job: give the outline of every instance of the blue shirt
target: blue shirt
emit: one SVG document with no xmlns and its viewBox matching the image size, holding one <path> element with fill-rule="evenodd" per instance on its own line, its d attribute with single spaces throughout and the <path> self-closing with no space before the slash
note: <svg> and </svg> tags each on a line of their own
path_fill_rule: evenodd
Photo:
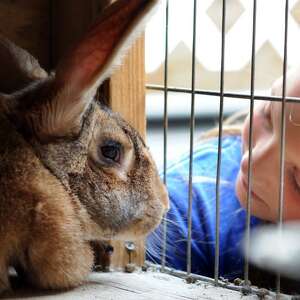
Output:
<svg viewBox="0 0 300 300">
<path fill-rule="evenodd" d="M 214 277 L 215 243 L 216 208 L 216 181 L 218 150 L 218 138 L 212 138 L 195 146 L 193 157 L 193 178 L 192 229 L 192 272 L 210 277 Z M 222 152 L 220 186 L 220 245 L 219 276 L 232 279 L 243 275 L 243 257 L 241 246 L 245 230 L 246 212 L 241 206 L 235 194 L 235 183 L 241 162 L 241 136 L 227 136 L 222 138 Z M 185 155 L 167 169 L 167 184 L 170 200 L 170 209 L 167 215 L 168 221 L 166 261 L 167 266 L 186 271 L 186 262 L 188 226 L 187 222 L 188 206 L 189 160 L 189 155 Z M 155 232 L 148 237 L 147 244 L 148 251 L 147 259 L 156 263 L 160 263 L 162 236 L 162 225 Z M 251 227 L 262 222 L 256 218 L 251 216 Z"/>
</svg>

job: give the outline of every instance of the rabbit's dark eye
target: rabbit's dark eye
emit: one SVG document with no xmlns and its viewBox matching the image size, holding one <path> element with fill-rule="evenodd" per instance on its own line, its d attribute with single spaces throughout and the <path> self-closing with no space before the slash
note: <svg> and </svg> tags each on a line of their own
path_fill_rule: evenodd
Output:
<svg viewBox="0 0 300 300">
<path fill-rule="evenodd" d="M 121 154 L 121 146 L 118 142 L 112 141 L 108 141 L 110 142 L 106 142 L 104 146 L 103 144 L 100 148 L 101 153 L 102 157 L 108 160 L 115 162 L 120 162 Z"/>
</svg>

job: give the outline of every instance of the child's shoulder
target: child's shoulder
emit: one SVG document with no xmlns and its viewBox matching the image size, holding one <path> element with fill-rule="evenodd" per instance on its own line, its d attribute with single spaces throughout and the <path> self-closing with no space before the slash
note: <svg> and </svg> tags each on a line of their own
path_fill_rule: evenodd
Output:
<svg viewBox="0 0 300 300">
<path fill-rule="evenodd" d="M 215 161 L 218 155 L 219 141 L 218 137 L 208 138 L 209 139 L 201 140 L 194 144 L 193 158 L 193 162 L 197 164 L 198 160 L 205 164 L 205 162 L 209 163 L 209 161 Z M 222 159 L 227 160 L 227 158 L 231 160 L 236 159 L 239 163 L 241 154 L 241 135 L 227 135 L 222 137 L 221 142 Z M 189 165 L 190 157 L 189 151 L 185 151 L 185 152 L 169 165 L 168 169 L 169 171 L 179 166 L 182 167 Z"/>
<path fill-rule="evenodd" d="M 241 147 L 241 136 L 239 135 L 225 135 L 227 136 L 223 136 L 221 140 L 220 139 L 221 144 L 220 146 L 222 151 L 222 155 L 227 152 L 230 151 L 240 151 Z M 218 137 L 214 137 L 209 139 L 201 140 L 195 144 L 194 149 L 194 155 L 196 155 L 203 152 L 209 151 L 213 153 L 218 153 L 219 145 L 219 139 Z"/>
</svg>

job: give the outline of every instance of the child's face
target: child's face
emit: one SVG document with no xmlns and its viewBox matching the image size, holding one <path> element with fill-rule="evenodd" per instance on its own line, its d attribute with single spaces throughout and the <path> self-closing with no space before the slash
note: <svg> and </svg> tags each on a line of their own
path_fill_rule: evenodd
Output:
<svg viewBox="0 0 300 300">
<path fill-rule="evenodd" d="M 281 119 L 281 103 L 275 102 L 264 101 L 255 106 L 253 117 L 253 139 L 252 162 L 252 214 L 266 220 L 273 221 L 277 221 L 279 202 L 279 185 L 280 163 L 280 141 Z M 296 104 L 286 103 L 286 137 L 284 183 L 284 220 L 300 219 L 300 126 L 300 104 Z M 246 207 L 247 197 L 247 183 L 248 161 L 249 115 L 244 124 L 242 133 L 243 155 L 241 165 L 236 184 L 236 193 L 242 205 Z M 291 111 L 292 121 L 289 118 Z"/>
</svg>

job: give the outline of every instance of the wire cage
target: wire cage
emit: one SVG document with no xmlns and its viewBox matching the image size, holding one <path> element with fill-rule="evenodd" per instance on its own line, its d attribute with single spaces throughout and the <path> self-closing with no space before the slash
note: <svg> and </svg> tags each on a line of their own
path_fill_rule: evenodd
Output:
<svg viewBox="0 0 300 300">
<path fill-rule="evenodd" d="M 277 273 L 276 286 L 272 291 L 264 289 L 265 285 L 254 286 L 247 253 L 253 243 L 251 235 L 250 219 L 253 202 L 252 195 L 253 179 L 252 157 L 254 126 L 254 107 L 256 102 L 266 101 L 280 104 L 280 130 L 278 191 L 278 228 L 281 232 L 284 219 L 285 194 L 284 173 L 286 161 L 286 124 L 291 121 L 298 127 L 300 123 L 289 113 L 289 105 L 300 100 L 287 95 L 287 76 L 288 62 L 295 63 L 299 55 L 300 45 L 297 41 L 297 36 L 300 32 L 300 0 L 275 0 L 271 1 L 243 0 L 165 0 L 166 6 L 162 5 L 165 24 L 158 29 L 163 40 L 162 49 L 156 40 L 152 41 L 151 56 L 160 52 L 163 62 L 160 69 L 159 80 L 152 80 L 155 76 L 148 73 L 147 91 L 155 94 L 149 101 L 161 94 L 163 99 L 163 152 L 157 152 L 162 163 L 162 174 L 164 182 L 168 186 L 168 170 L 171 160 L 169 149 L 176 152 L 170 138 L 171 122 L 171 114 L 178 114 L 188 128 L 188 183 L 186 220 L 187 228 L 184 244 L 186 254 L 184 270 L 177 270 L 169 267 L 166 254 L 168 248 L 167 239 L 171 225 L 164 219 L 163 226 L 163 238 L 160 265 L 151 266 L 162 271 L 185 279 L 191 283 L 197 280 L 244 293 L 275 297 L 284 293 L 281 275 Z M 221 236 L 220 231 L 220 210 L 222 198 L 220 191 L 222 184 L 221 175 L 223 139 L 224 135 L 224 120 L 233 110 L 228 111 L 227 100 L 249 111 L 250 124 L 248 146 L 247 197 L 245 227 L 244 233 L 246 248 L 242 279 L 232 282 L 220 277 Z M 37 53 L 43 65 L 50 67 L 69 45 L 72 39 L 82 34 L 90 22 L 109 1 L 103 0 L 77 1 L 29 1 L 30 5 L 22 1 L 3 1 L 0 11 L 2 15 L 1 21 L 11 38 L 15 37 L 21 45 Z M 213 273 L 211 277 L 193 273 L 192 244 L 195 236 L 192 219 L 193 209 L 193 186 L 195 182 L 195 171 L 197 167 L 193 163 L 193 154 L 196 147 L 195 141 L 200 131 L 204 130 L 203 121 L 216 125 L 218 152 L 217 150 L 216 175 L 214 179 L 215 209 L 215 220 Z M 103 88 L 103 94 L 107 95 L 109 106 L 119 112 L 144 134 L 144 73 L 143 56 L 144 38 L 138 41 L 128 61 L 122 66 L 123 70 L 111 78 Z M 134 298 L 139 292 L 142 298 L 149 298 L 150 282 L 155 276 L 143 277 L 141 273 L 127 275 L 123 273 L 112 272 L 111 274 L 93 274 L 97 287 L 90 289 L 83 287 L 87 294 L 86 299 L 90 299 L 101 288 L 101 294 L 94 297 L 116 297 L 116 285 L 120 285 L 119 291 L 130 291 Z M 144 250 L 144 240 L 133 243 L 121 241 L 114 245 L 116 261 L 113 265 L 131 272 L 135 265 L 143 264 Z M 174 35 L 186 35 L 191 41 L 190 51 L 181 43 L 176 51 L 189 54 L 188 60 L 179 60 L 180 69 L 175 72 L 173 67 L 174 55 L 170 52 L 173 45 L 170 36 L 175 22 L 178 26 Z M 271 86 L 273 79 L 283 75 L 282 93 L 278 96 L 271 96 L 263 90 Z M 237 70 L 237 65 L 233 64 L 230 72 L 231 76 L 227 78 L 226 63 L 240 57 L 239 64 L 243 64 L 243 77 Z M 270 42 L 265 42 L 262 36 L 264 26 L 272 36 L 272 41 L 278 49 L 274 50 Z M 232 43 L 232 30 L 241 27 L 243 32 L 235 39 L 239 43 Z M 183 102 L 188 104 L 188 119 L 181 114 L 182 106 L 174 108 Z M 174 6 L 176 2 L 181 4 L 183 8 L 174 18 Z M 141 279 L 139 285 L 148 288 L 135 291 L 133 287 L 137 285 L 137 279 Z M 240 15 L 248 16 L 241 23 L 234 25 Z M 260 55 L 261 48 L 273 50 L 266 55 Z M 113 283 L 107 295 L 102 286 Z M 186 19 L 181 18 L 187 10 L 191 11 Z M 203 65 L 203 58 L 211 63 L 208 67 Z M 176 106 L 171 95 L 178 95 Z M 262 70 L 266 79 L 262 85 L 261 76 Z M 216 102 L 218 107 L 211 109 L 211 102 Z M 294 38 L 290 38 L 290 28 L 294 31 Z M 219 30 L 216 36 L 212 32 L 215 27 Z M 151 109 L 159 105 L 153 101 Z M 131 275 L 131 282 L 127 287 L 126 283 Z M 180 142 L 180 151 L 185 142 Z M 272 22 L 266 19 L 271 16 Z M 201 61 L 198 53 L 203 56 Z M 128 102 L 129 98 L 136 101 Z M 57 298 L 63 297 L 58 293 Z M 183 5 L 190 6 L 190 10 Z"/>
<path fill-rule="evenodd" d="M 160 270 L 175 275 L 192 280 L 197 279 L 207 281 L 219 286 L 225 287 L 243 292 L 252 293 L 262 296 L 266 291 L 251 285 L 249 266 L 248 253 L 251 242 L 251 234 L 250 223 L 252 200 L 252 183 L 253 175 L 252 160 L 253 138 L 253 122 L 254 103 L 262 100 L 281 103 L 280 123 L 279 168 L 278 189 L 279 201 L 277 216 L 278 230 L 281 231 L 284 218 L 284 195 L 285 187 L 284 180 L 286 136 L 287 106 L 298 101 L 297 98 L 287 96 L 288 45 L 290 45 L 288 38 L 290 17 L 296 10 L 299 4 L 296 0 L 291 4 L 289 0 L 281 1 L 283 21 L 281 25 L 282 35 L 280 39 L 282 46 L 282 61 L 280 73 L 282 77 L 282 91 L 281 96 L 272 96 L 257 92 L 256 83 L 257 35 L 261 28 L 257 26 L 257 17 L 260 12 L 256 0 L 251 1 L 251 19 L 249 19 L 251 30 L 249 37 L 251 41 L 251 46 L 249 59 L 250 63 L 249 72 L 249 92 L 227 91 L 225 81 L 225 61 L 227 41 L 226 36 L 228 29 L 227 17 L 234 1 L 210 1 L 214 3 L 218 2 L 220 8 L 218 21 L 220 25 L 220 37 L 219 88 L 206 89 L 199 87 L 198 83 L 204 80 L 201 74 L 197 74 L 197 48 L 202 46 L 205 42 L 197 33 L 199 20 L 197 16 L 200 4 L 198 0 L 193 0 L 192 29 L 192 47 L 190 65 L 190 86 L 175 86 L 169 83 L 170 67 L 169 35 L 170 27 L 169 21 L 170 15 L 170 7 L 173 3 L 167 0 L 165 8 L 165 18 L 164 31 L 164 62 L 162 84 L 147 83 L 147 92 L 160 91 L 163 95 L 164 102 L 163 109 L 163 160 L 162 171 L 164 182 L 168 187 L 168 180 L 167 173 L 169 160 L 168 155 L 168 148 L 173 146 L 168 141 L 169 112 L 169 93 L 175 93 L 181 95 L 188 94 L 190 98 L 189 133 L 189 165 L 188 188 L 187 234 L 186 239 L 186 271 L 180 271 L 169 268 L 166 261 L 167 234 L 169 227 L 165 219 L 163 223 L 163 241 Z M 245 245 L 244 273 L 241 285 L 228 284 L 228 281 L 222 279 L 219 274 L 220 240 L 220 186 L 222 155 L 222 145 L 224 113 L 224 102 L 229 98 L 239 102 L 247 102 L 249 117 L 248 157 L 247 186 L 246 222 L 244 235 Z M 215 228 L 215 244 L 214 277 L 210 278 L 201 275 L 191 274 L 192 259 L 191 248 L 193 227 L 192 220 L 193 186 L 193 171 L 197 167 L 193 165 L 193 156 L 195 144 L 195 122 L 197 115 L 195 99 L 197 95 L 206 96 L 208 102 L 213 97 L 218 97 L 219 104 L 217 125 L 218 131 L 218 153 L 215 192 L 216 197 Z M 282 291 L 280 274 L 277 274 L 276 287 L 270 295 L 279 295 Z M 205 106 L 205 102 L 201 102 L 201 106 Z"/>
</svg>

